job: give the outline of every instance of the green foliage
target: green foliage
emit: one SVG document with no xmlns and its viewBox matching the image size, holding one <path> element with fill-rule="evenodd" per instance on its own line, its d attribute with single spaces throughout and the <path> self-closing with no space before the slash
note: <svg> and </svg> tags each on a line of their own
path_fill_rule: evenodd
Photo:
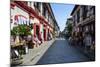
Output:
<svg viewBox="0 0 100 67">
<path fill-rule="evenodd" d="M 15 27 L 11 30 L 11 35 L 23 35 L 28 36 L 26 35 L 31 35 L 31 31 L 30 33 L 31 29 L 30 26 L 24 25 L 19 25 Z"/>
<path fill-rule="evenodd" d="M 19 28 L 18 27 L 19 26 L 15 27 L 11 30 L 11 35 L 18 35 L 19 30 L 18 32 Z"/>
<path fill-rule="evenodd" d="M 68 32 L 66 34 L 69 36 L 71 36 L 72 28 L 72 24 L 71 23 L 67 23 L 67 26 L 66 27 Z"/>
<path fill-rule="evenodd" d="M 70 23 L 68 23 L 67 28 L 68 32 L 72 32 L 72 24 Z"/>
</svg>

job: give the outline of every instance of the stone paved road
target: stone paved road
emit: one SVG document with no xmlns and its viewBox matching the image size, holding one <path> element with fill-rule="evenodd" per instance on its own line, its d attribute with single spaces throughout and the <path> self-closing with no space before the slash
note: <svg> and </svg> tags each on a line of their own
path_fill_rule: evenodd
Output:
<svg viewBox="0 0 100 67">
<path fill-rule="evenodd" d="M 57 39 L 53 45 L 49 48 L 43 56 L 37 63 L 36 65 L 48 64 L 52 64 L 65 63 L 79 62 L 90 61 L 86 56 L 74 47 L 70 46 L 66 40 L 64 39 Z"/>
</svg>

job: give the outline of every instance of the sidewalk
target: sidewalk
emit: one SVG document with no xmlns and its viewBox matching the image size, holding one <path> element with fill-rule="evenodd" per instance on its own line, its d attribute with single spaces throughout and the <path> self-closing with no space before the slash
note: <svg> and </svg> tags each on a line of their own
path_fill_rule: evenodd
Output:
<svg viewBox="0 0 100 67">
<path fill-rule="evenodd" d="M 24 62 L 21 64 L 19 64 L 23 66 L 24 65 L 35 65 L 44 54 L 48 49 L 54 42 L 55 40 L 54 39 L 50 41 L 47 41 L 42 44 L 36 48 L 36 47 L 32 49 L 29 49 L 29 50 L 28 54 L 26 54 L 21 57 L 23 57 L 22 61 Z"/>
</svg>

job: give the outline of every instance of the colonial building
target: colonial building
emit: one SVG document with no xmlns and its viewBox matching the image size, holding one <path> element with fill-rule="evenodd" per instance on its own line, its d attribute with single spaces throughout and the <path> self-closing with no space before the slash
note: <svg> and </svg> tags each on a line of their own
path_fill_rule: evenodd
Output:
<svg viewBox="0 0 100 67">
<path fill-rule="evenodd" d="M 32 31 L 31 29 L 32 38 L 32 42 L 36 43 L 34 42 L 37 40 L 35 40 L 37 37 L 38 41 L 43 41 L 41 42 L 47 41 L 51 39 L 57 35 L 58 35 L 59 27 L 55 19 L 51 6 L 49 3 L 36 2 L 30 1 L 12 1 L 10 5 L 11 5 L 11 30 L 16 26 L 23 24 L 30 25 L 32 25 Z M 55 33 L 56 31 L 56 35 Z"/>
<path fill-rule="evenodd" d="M 81 31 L 81 35 L 82 34 L 86 32 L 89 32 L 92 36 L 94 40 L 95 36 L 95 6 L 83 5 L 75 5 L 74 9 L 72 10 L 71 15 L 73 19 L 73 32 L 77 32 L 76 33 L 77 36 L 78 32 L 80 33 Z"/>
</svg>

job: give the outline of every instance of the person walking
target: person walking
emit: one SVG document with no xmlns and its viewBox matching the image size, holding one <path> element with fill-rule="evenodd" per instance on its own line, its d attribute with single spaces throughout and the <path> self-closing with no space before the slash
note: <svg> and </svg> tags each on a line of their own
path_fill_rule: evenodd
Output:
<svg viewBox="0 0 100 67">
<path fill-rule="evenodd" d="M 90 52 L 90 48 L 92 44 L 92 38 L 90 34 L 88 33 L 86 33 L 84 40 L 85 48 L 85 52 Z"/>
</svg>

